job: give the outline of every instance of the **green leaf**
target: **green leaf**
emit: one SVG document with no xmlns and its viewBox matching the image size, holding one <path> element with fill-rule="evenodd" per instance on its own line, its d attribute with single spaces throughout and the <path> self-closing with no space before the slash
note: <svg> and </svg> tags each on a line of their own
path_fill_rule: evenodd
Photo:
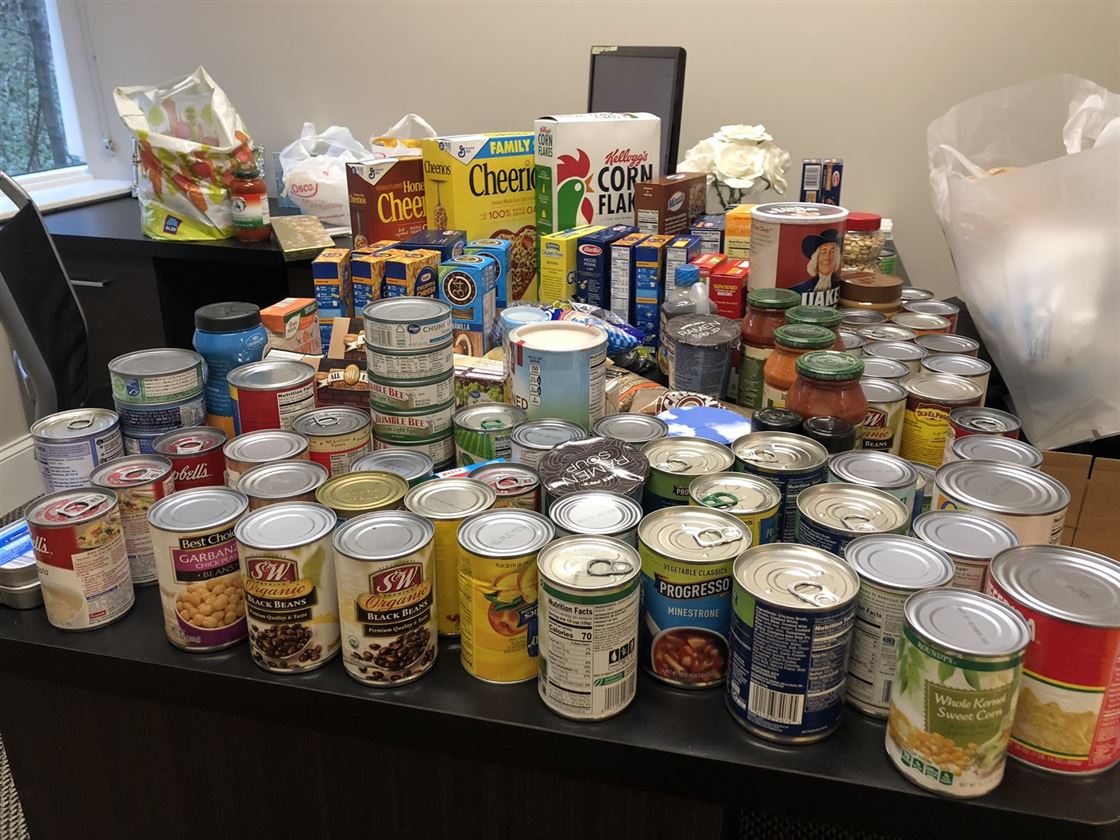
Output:
<svg viewBox="0 0 1120 840">
<path fill-rule="evenodd" d="M 524 599 L 520 594 L 512 601 L 508 603 L 501 602 L 498 598 L 499 593 L 497 591 L 483 595 L 490 602 L 494 611 L 499 611 L 516 609 L 525 603 Z"/>
<path fill-rule="evenodd" d="M 904 666 L 900 669 L 899 676 L 900 693 L 906 693 L 907 690 L 910 683 L 909 674 L 909 670 Z"/>
<path fill-rule="evenodd" d="M 944 662 L 938 662 L 938 680 L 944 684 L 952 675 L 956 669 L 954 666 Z"/>
<path fill-rule="evenodd" d="M 979 690 L 981 686 L 979 676 L 976 672 L 966 669 L 961 670 L 968 685 L 974 689 Z"/>
</svg>

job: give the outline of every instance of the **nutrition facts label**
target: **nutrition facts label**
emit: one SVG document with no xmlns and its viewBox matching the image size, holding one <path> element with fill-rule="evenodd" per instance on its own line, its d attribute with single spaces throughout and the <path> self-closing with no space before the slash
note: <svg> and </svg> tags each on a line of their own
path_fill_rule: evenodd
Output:
<svg viewBox="0 0 1120 840">
<path fill-rule="evenodd" d="M 891 594 L 862 581 L 858 600 L 847 684 L 847 695 L 863 705 L 886 713 L 889 706 L 891 688 L 896 666 L 899 641 L 902 630 L 905 595 Z"/>
<path fill-rule="evenodd" d="M 289 391 L 280 392 L 276 397 L 278 406 L 280 429 L 289 430 L 296 416 L 315 407 L 315 395 L 313 382 L 306 385 Z"/>
</svg>

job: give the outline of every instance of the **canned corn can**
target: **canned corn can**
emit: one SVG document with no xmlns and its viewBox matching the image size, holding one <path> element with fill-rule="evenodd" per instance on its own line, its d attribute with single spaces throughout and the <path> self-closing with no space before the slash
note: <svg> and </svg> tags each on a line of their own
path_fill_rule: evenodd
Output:
<svg viewBox="0 0 1120 840">
<path fill-rule="evenodd" d="M 703 438 L 672 437 L 655 440 L 642 447 L 641 453 L 649 462 L 649 476 L 643 495 L 643 507 L 646 513 L 666 507 L 689 504 L 689 487 L 693 479 L 698 476 L 727 471 L 733 468 L 736 457 L 728 447 L 714 441 Z"/>
<path fill-rule="evenodd" d="M 262 464 L 250 469 L 241 478 L 238 489 L 249 499 L 249 510 L 256 510 L 273 505 L 294 502 L 316 502 L 316 491 L 328 480 L 327 470 L 321 464 L 303 460 L 289 460 Z"/>
<path fill-rule="evenodd" d="M 584 439 L 588 436 L 585 430 L 577 424 L 556 418 L 546 418 L 535 420 L 529 420 L 516 427 L 511 436 L 511 460 L 538 469 L 542 457 L 554 447 L 564 443 Z"/>
<path fill-rule="evenodd" d="M 389 351 L 414 351 L 450 344 L 452 337 L 452 309 L 447 303 L 433 298 L 413 297 L 392 297 L 375 301 L 367 305 L 362 312 L 366 347 L 372 350 Z"/>
<path fill-rule="evenodd" d="M 901 340 L 896 337 L 879 339 L 863 329 L 858 332 L 870 342 L 865 346 L 864 355 L 865 359 L 872 358 L 894 361 L 906 365 L 910 375 L 921 373 L 921 362 L 927 355 L 926 350 L 914 343 L 914 334 L 908 330 L 903 331 L 910 334 L 910 339 Z M 886 333 L 889 326 L 898 331 L 904 329 L 893 325 L 880 325 L 869 329 L 879 333 Z M 882 374 L 876 375 L 883 379 Z"/>
<path fill-rule="evenodd" d="M 825 481 L 829 454 L 824 446 L 799 434 L 784 432 L 765 431 L 750 433 L 736 440 L 731 447 L 739 467 L 743 472 L 761 477 L 773 483 L 782 495 L 779 517 L 779 541 L 793 542 L 796 536 L 797 498 L 801 491 Z"/>
<path fill-rule="evenodd" d="M 1016 533 L 1001 522 L 987 516 L 952 510 L 934 510 L 922 514 L 913 521 L 911 532 L 915 537 L 945 553 L 953 562 L 955 571 L 951 586 L 984 592 L 991 560 L 1002 552 L 1020 544 Z"/>
<path fill-rule="evenodd" d="M 310 460 L 309 443 L 306 437 L 291 431 L 267 429 L 240 435 L 228 441 L 222 448 L 225 462 L 225 484 L 231 489 L 237 489 L 240 476 L 251 468 L 260 464 L 284 460 Z"/>
<path fill-rule="evenodd" d="M 395 473 L 405 479 L 410 488 L 433 477 L 434 467 L 432 459 L 423 452 L 400 449 L 378 449 L 355 460 L 351 466 L 352 472 L 369 471 L 378 471 Z"/>
<path fill-rule="evenodd" d="M 228 437 L 224 430 L 209 426 L 191 426 L 165 433 L 154 440 L 153 445 L 155 452 L 169 459 L 173 468 L 176 491 L 206 486 L 223 486 L 227 478 L 224 448 Z"/>
<path fill-rule="evenodd" d="M 408 386 L 420 381 L 428 381 L 443 378 L 454 373 L 454 356 L 450 339 L 446 344 L 418 351 L 394 353 L 376 350 L 367 345 L 367 376 L 382 381 Z M 378 400 L 383 401 L 379 395 Z"/>
<path fill-rule="evenodd" d="M 290 360 L 265 359 L 235 368 L 228 373 L 227 380 L 232 402 L 234 428 L 237 435 L 255 431 L 277 429 L 288 430 L 297 416 L 315 407 L 315 368 L 303 362 Z"/>
<path fill-rule="evenodd" d="M 34 444 L 35 456 L 46 489 L 49 493 L 86 486 L 91 472 L 102 463 L 125 455 L 118 414 L 105 409 L 89 408 L 57 412 L 35 421 L 29 429 Z"/>
<path fill-rule="evenodd" d="M 637 530 L 643 515 L 641 506 L 630 497 L 609 491 L 589 490 L 566 495 L 556 500 L 550 507 L 548 513 L 558 536 L 580 535 L 612 537 L 635 547 L 638 543 Z"/>
<path fill-rule="evenodd" d="M 155 560 L 147 518 L 148 510 L 158 501 L 176 491 L 172 462 L 158 455 L 124 457 L 107 462 L 90 474 L 90 485 L 116 493 L 133 586 L 155 583 L 157 579 Z"/>
<path fill-rule="evenodd" d="M 798 512 L 796 527 L 797 542 L 819 548 L 841 556 L 847 544 L 857 537 L 869 534 L 905 533 L 909 526 L 912 509 L 888 493 L 871 487 L 842 483 L 830 483 L 808 488 L 799 495 L 797 501 Z"/>
<path fill-rule="evenodd" d="M 693 479 L 689 486 L 689 504 L 711 508 L 731 514 L 744 523 L 751 532 L 751 545 L 760 545 L 777 541 L 780 537 L 778 524 L 782 498 L 779 489 L 772 482 L 757 476 L 735 472 L 724 472 L 700 476 Z"/>
<path fill-rule="evenodd" d="M 454 373 L 446 373 L 434 378 L 421 380 L 414 382 L 395 380 L 382 380 L 375 377 L 369 378 L 369 399 L 371 407 L 387 411 L 415 411 L 444 405 L 455 399 Z"/>
<path fill-rule="evenodd" d="M 540 479 L 535 469 L 523 464 L 496 463 L 484 465 L 470 472 L 470 477 L 487 484 L 495 490 L 497 497 L 494 507 L 511 507 L 542 512 Z"/>
<path fill-rule="evenodd" d="M 136 351 L 121 355 L 111 360 L 108 365 L 112 392 L 115 400 L 132 405 L 164 404 L 197 398 L 204 390 L 203 358 L 195 351 L 177 348 L 157 348 Z"/>
<path fill-rule="evenodd" d="M 417 443 L 445 436 L 452 431 L 452 423 L 455 410 L 455 405 L 453 401 L 445 405 L 416 412 L 387 412 L 372 408 L 373 428 L 377 438 L 382 441 L 406 443 Z"/>
<path fill-rule="evenodd" d="M 510 460 L 512 449 L 512 431 L 527 420 L 526 413 L 517 407 L 501 403 L 481 403 L 460 409 L 454 413 L 453 421 L 457 466 L 467 466 L 497 459 Z"/>
<path fill-rule="evenodd" d="M 297 417 L 292 424 L 291 430 L 308 438 L 310 459 L 324 466 L 332 476 L 350 472 L 353 461 L 371 450 L 371 420 L 367 412 L 351 407 L 336 406 L 310 410 Z"/>
</svg>

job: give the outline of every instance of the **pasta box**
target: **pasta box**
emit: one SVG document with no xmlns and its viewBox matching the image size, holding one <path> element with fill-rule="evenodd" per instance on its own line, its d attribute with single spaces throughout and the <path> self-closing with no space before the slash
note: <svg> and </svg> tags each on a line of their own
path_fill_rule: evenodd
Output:
<svg viewBox="0 0 1120 840">
<path fill-rule="evenodd" d="M 702 253 L 691 261 L 692 264 L 697 266 L 700 270 L 702 279 L 707 282 L 713 269 L 717 267 L 727 259 L 726 255 L 722 253 Z"/>
<path fill-rule="evenodd" d="M 426 227 L 425 195 L 421 159 L 417 157 L 405 158 L 383 158 L 347 163 L 346 167 L 353 245 L 359 250 L 378 240 L 404 240 Z"/>
<path fill-rule="evenodd" d="M 701 253 L 701 241 L 699 237 L 686 235 L 682 236 L 676 236 L 666 245 L 665 260 L 665 276 L 667 284 L 672 284 L 675 278 L 676 270 L 679 266 L 691 263 Z"/>
<path fill-rule="evenodd" d="M 747 287 L 749 276 L 749 261 L 729 258 L 711 271 L 709 278 L 709 298 L 718 314 L 728 318 L 741 319 L 745 314 Z"/>
<path fill-rule="evenodd" d="M 646 333 L 646 345 L 656 347 L 659 342 L 658 332 L 660 319 L 660 307 L 664 299 L 665 275 L 665 259 L 667 247 L 674 237 L 666 235 L 655 235 L 647 237 L 635 247 L 633 255 L 634 261 L 634 318 L 633 325 Z"/>
<path fill-rule="evenodd" d="M 802 160 L 802 180 L 800 194 L 800 202 L 831 204 L 839 207 L 844 161 L 840 159 L 829 159 L 807 158 Z"/>
<path fill-rule="evenodd" d="M 499 311 L 505 308 L 509 305 L 510 260 L 512 247 L 511 241 L 507 239 L 493 238 L 471 240 L 464 249 L 464 254 L 485 254 L 495 259 L 498 265 L 498 272 L 495 284 L 495 300 L 496 306 Z"/>
<path fill-rule="evenodd" d="M 315 299 L 305 298 L 287 298 L 260 310 L 261 321 L 268 334 L 268 347 L 308 354 L 318 354 L 322 352 L 321 335 L 318 323 L 318 311 Z"/>
<path fill-rule="evenodd" d="M 709 252 L 722 253 L 724 249 L 724 240 L 726 219 L 724 214 L 700 215 L 691 221 L 691 234 L 700 237 L 702 242 L 702 250 Z"/>
<path fill-rule="evenodd" d="M 354 252 L 351 258 L 351 273 L 355 316 L 360 316 L 366 305 L 382 297 L 386 262 L 395 253 L 403 253 L 391 248 L 385 248 L 374 251 L 366 250 Z"/>
<path fill-rule="evenodd" d="M 404 296 L 429 297 L 436 297 L 440 256 L 438 252 L 424 249 L 408 251 L 404 250 L 392 249 L 388 253 L 384 266 L 384 282 L 382 291 L 384 297 Z"/>
<path fill-rule="evenodd" d="M 439 298 L 452 307 L 453 343 L 454 352 L 472 356 L 482 356 L 492 348 L 491 336 L 496 318 L 495 287 L 498 271 L 498 261 L 487 254 L 465 254 L 456 259 L 442 262 L 439 266 Z"/>
<path fill-rule="evenodd" d="M 636 187 L 634 201 L 634 223 L 640 232 L 651 234 L 679 234 L 690 232 L 691 219 L 704 213 L 706 203 L 707 177 L 704 173 L 683 172 L 639 183 Z"/>
<path fill-rule="evenodd" d="M 438 252 L 441 262 L 454 259 L 461 255 L 466 243 L 466 231 L 447 229 L 426 229 L 418 232 L 395 247 L 400 250 L 426 250 Z"/>
<path fill-rule="evenodd" d="M 610 249 L 611 254 L 610 267 L 610 311 L 630 324 L 634 324 L 634 272 L 635 264 L 634 253 L 636 246 L 646 239 L 648 235 L 635 232 L 613 242 Z"/>
<path fill-rule="evenodd" d="M 749 259 L 750 255 L 751 229 L 751 212 L 756 205 L 750 204 L 734 206 L 726 212 L 725 219 L 725 250 L 728 256 L 741 259 Z"/>
<path fill-rule="evenodd" d="M 337 317 L 350 317 L 353 313 L 353 299 L 350 250 L 343 248 L 328 248 L 323 250 L 312 260 L 312 274 L 319 320 L 321 346 L 327 346 L 330 340 L 331 320 Z"/>
<path fill-rule="evenodd" d="M 635 228 L 630 225 L 614 225 L 581 236 L 578 240 L 576 258 L 576 299 L 582 302 L 605 309 L 610 309 L 611 275 L 611 247 L 614 242 L 635 232 Z"/>
<path fill-rule="evenodd" d="M 583 236 L 601 230 L 602 226 L 586 225 L 541 236 L 540 257 L 540 299 L 545 302 L 572 299 L 576 297 L 576 259 L 578 240 Z"/>
</svg>

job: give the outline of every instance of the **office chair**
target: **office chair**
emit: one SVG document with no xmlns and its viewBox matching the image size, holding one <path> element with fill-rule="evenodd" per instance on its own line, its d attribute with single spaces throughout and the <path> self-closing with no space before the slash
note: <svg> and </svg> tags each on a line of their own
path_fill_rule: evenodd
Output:
<svg viewBox="0 0 1120 840">
<path fill-rule="evenodd" d="M 85 406 L 89 396 L 87 373 L 87 330 L 85 318 L 58 253 L 38 209 L 24 190 L 6 174 L 0 171 L 0 189 L 17 207 L 16 215 L 0 224 L 0 323 L 8 337 L 20 382 L 23 408 L 28 424 L 53 412 Z"/>
</svg>

